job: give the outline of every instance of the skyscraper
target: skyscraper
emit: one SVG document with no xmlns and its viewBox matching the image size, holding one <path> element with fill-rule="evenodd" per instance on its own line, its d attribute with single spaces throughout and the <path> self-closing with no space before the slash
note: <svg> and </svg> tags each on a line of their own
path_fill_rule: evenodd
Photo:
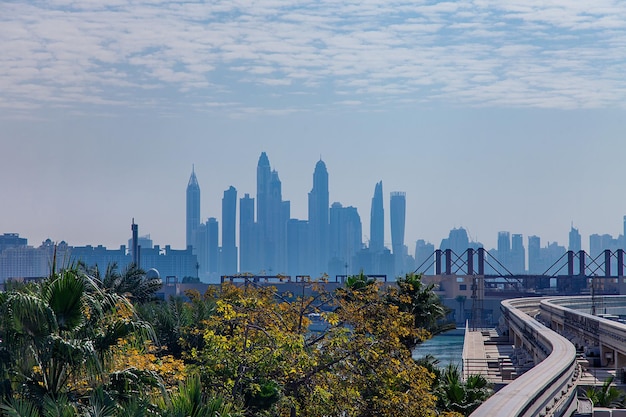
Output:
<svg viewBox="0 0 626 417">
<path fill-rule="evenodd" d="M 194 167 L 192 167 L 192 172 L 188 184 L 186 192 L 186 247 L 195 246 L 195 233 L 200 224 L 200 188 L 195 173 Z"/>
<path fill-rule="evenodd" d="M 236 218 L 237 196 L 237 190 L 231 185 L 229 189 L 224 191 L 222 202 L 222 241 L 221 264 L 221 274 L 226 275 L 237 274 L 237 258 L 236 235 Z"/>
<path fill-rule="evenodd" d="M 544 272 L 542 259 L 541 258 L 541 246 L 540 237 L 536 236 L 528 236 L 528 272 L 531 274 L 540 274 Z"/>
<path fill-rule="evenodd" d="M 258 260 L 259 272 L 263 271 L 270 274 L 285 273 L 287 264 L 286 259 L 287 254 L 286 245 L 286 225 L 290 215 L 290 203 L 282 200 L 282 186 L 277 171 L 271 169 L 267 155 L 264 151 L 260 156 L 257 168 L 257 190 Z"/>
<path fill-rule="evenodd" d="M 308 212 L 311 243 L 310 245 L 311 255 L 313 262 L 313 272 L 319 274 L 326 272 L 328 267 L 329 240 L 329 198 L 328 175 L 325 163 L 320 159 L 316 164 L 313 176 L 313 187 L 308 196 Z"/>
<path fill-rule="evenodd" d="M 353 259 L 362 248 L 362 226 L 360 217 L 355 207 L 344 207 L 338 202 L 334 202 L 330 209 L 329 245 L 330 251 L 329 258 L 335 264 L 340 265 L 336 272 L 341 274 L 352 273 L 358 273 L 353 264 Z"/>
<path fill-rule="evenodd" d="M 511 241 L 510 234 L 507 230 L 498 232 L 497 249 L 497 259 L 500 263 L 502 265 L 510 271 L 511 267 Z"/>
<path fill-rule="evenodd" d="M 217 276 L 219 269 L 219 223 L 215 217 L 210 217 L 206 223 L 207 234 L 208 262 L 208 273 L 213 276 Z"/>
<path fill-rule="evenodd" d="M 258 244 L 257 263 L 258 272 L 267 269 L 271 261 L 273 250 L 270 243 L 272 224 L 271 218 L 270 195 L 270 190 L 272 173 L 268 157 L 265 152 L 262 152 L 259 158 L 257 169 L 257 193 L 256 197 L 258 234 L 257 239 Z"/>
<path fill-rule="evenodd" d="M 384 248 L 384 218 L 383 197 L 382 180 L 376 184 L 371 206 L 370 229 L 370 241 L 369 245 L 370 251 L 374 253 L 381 252 Z"/>
<path fill-rule="evenodd" d="M 405 252 L 404 239 L 405 229 L 406 207 L 406 198 L 404 192 L 392 192 L 390 195 L 390 218 L 391 228 L 392 252 L 394 257 L 395 275 L 406 273 L 404 266 L 405 262 Z"/>
<path fill-rule="evenodd" d="M 416 241 L 415 252 L 415 267 L 417 268 L 417 272 L 422 273 L 426 275 L 434 275 L 435 270 L 434 267 L 435 260 L 434 259 L 434 255 L 435 249 L 434 245 L 421 239 Z"/>
<path fill-rule="evenodd" d="M 255 273 L 259 270 L 257 264 L 258 260 L 258 256 L 256 252 L 256 243 L 258 239 L 256 233 L 257 228 L 254 219 L 254 209 L 255 200 L 247 193 L 240 200 L 240 237 L 239 241 L 240 247 L 240 272 Z"/>
<path fill-rule="evenodd" d="M 581 250 L 581 243 L 582 241 L 581 236 L 578 230 L 579 229 L 574 228 L 572 224 L 569 234 L 569 239 L 568 250 L 577 253 Z"/>
<path fill-rule="evenodd" d="M 512 234 L 512 243 L 510 255 L 510 271 L 515 274 L 523 274 L 526 272 L 525 261 L 525 249 L 523 243 L 523 238 L 522 234 Z"/>
</svg>

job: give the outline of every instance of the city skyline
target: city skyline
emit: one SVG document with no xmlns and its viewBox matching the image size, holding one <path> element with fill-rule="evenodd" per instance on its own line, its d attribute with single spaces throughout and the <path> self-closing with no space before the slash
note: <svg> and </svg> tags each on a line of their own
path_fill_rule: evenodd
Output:
<svg viewBox="0 0 626 417">
<path fill-rule="evenodd" d="M 372 189 L 380 180 L 384 183 L 385 244 L 390 246 L 389 191 L 406 192 L 405 242 L 411 252 L 417 238 L 438 245 L 452 227 L 466 227 L 472 239 L 495 248 L 499 231 L 542 238 L 542 242 L 566 243 L 571 223 L 583 234 L 582 247 L 588 249 L 590 233 L 619 235 L 626 206 L 623 175 L 626 123 L 626 3 L 604 0 L 587 4 L 558 0 L 547 2 L 507 1 L 383 1 L 353 2 L 303 1 L 296 4 L 263 1 L 243 5 L 237 2 L 151 1 L 70 2 L 38 1 L 4 3 L 0 26 L 3 53 L 0 57 L 0 154 L 4 157 L 0 169 L 0 231 L 19 233 L 35 245 L 47 238 L 79 245 L 98 243 L 113 247 L 125 242 L 132 217 L 159 245 L 186 246 L 184 188 L 193 165 L 202 190 L 200 219 L 221 218 L 223 192 L 233 185 L 240 196 L 256 196 L 255 169 L 260 152 L 267 152 L 280 176 L 283 200 L 290 201 L 291 218 L 307 219 L 311 174 L 321 155 L 329 174 L 329 202 L 359 209 L 364 240 L 369 240 Z"/>
<path fill-rule="evenodd" d="M 232 185 L 223 191 L 219 212 L 204 213 L 201 203 L 201 189 L 194 164 L 187 182 L 185 203 L 186 208 L 184 216 L 186 244 L 179 247 L 183 249 L 194 241 L 193 235 L 205 219 L 218 225 L 212 235 L 218 246 L 222 247 L 223 239 L 226 235 L 226 247 L 236 249 L 229 249 L 230 264 L 235 264 L 241 245 L 241 204 L 248 200 L 251 193 L 245 192 L 241 202 L 237 199 L 238 188 Z M 411 237 L 404 237 L 404 228 L 398 229 L 409 255 L 414 255 L 416 240 L 423 240 L 437 248 L 448 245 L 445 241 L 456 232 L 462 230 L 467 234 L 468 244 L 463 246 L 471 247 L 481 244 L 486 249 L 502 250 L 502 236 L 513 237 L 514 246 L 516 235 L 523 246 L 528 246 L 530 238 L 541 238 L 543 247 L 556 243 L 566 247 L 574 240 L 574 251 L 582 250 L 593 251 L 593 240 L 608 234 L 615 240 L 626 232 L 626 214 L 622 218 L 622 229 L 616 233 L 592 231 L 587 234 L 582 234 L 572 221 L 565 240 L 547 240 L 539 233 L 530 234 L 513 232 L 505 228 L 497 232 L 492 244 L 487 243 L 491 240 L 480 240 L 471 235 L 470 229 L 464 225 L 455 225 L 438 239 L 430 240 L 423 236 Z M 395 253 L 392 237 L 393 233 L 392 207 L 393 201 L 401 199 L 402 203 L 396 210 L 401 210 L 399 216 L 403 225 L 406 219 L 406 191 L 388 191 L 385 196 L 382 180 L 376 182 L 370 203 L 368 216 L 363 208 L 350 206 L 349 208 L 357 210 L 365 225 L 369 217 L 369 228 L 376 224 L 378 240 L 373 242 L 363 233 L 363 245 L 379 252 L 383 247 Z M 327 194 L 332 180 L 329 176 L 325 162 L 320 158 L 315 165 L 313 172 L 313 188 L 308 194 L 308 212 L 302 217 L 291 215 L 290 219 L 305 221 L 319 217 L 323 211 L 317 196 L 321 187 L 323 196 Z M 282 184 L 278 171 L 272 168 L 266 152 L 261 152 L 257 168 L 257 194 L 268 194 L 273 182 L 278 184 L 279 201 L 287 205 L 289 214 L 293 201 L 289 200 L 282 201 Z M 74 245 L 101 245 L 114 249 L 127 243 L 126 236 L 117 244 L 104 244 L 100 241 L 72 242 L 65 239 L 51 239 L 56 242 L 65 241 Z M 247 217 L 258 220 L 259 212 L 252 205 L 260 199 L 253 196 L 251 202 L 245 210 Z M 321 199 L 322 206 L 328 203 L 328 217 L 332 207 L 338 203 L 340 208 L 344 204 L 340 200 L 332 201 L 326 196 Z M 39 245 L 20 231 L 4 231 L 0 233 L 18 233 L 21 237 L 29 239 L 29 244 L 35 246 Z M 155 232 L 147 231 L 144 235 L 151 236 Z M 462 248 L 452 248 L 457 252 L 463 252 Z M 269 217 L 272 213 L 265 213 L 260 216 Z M 157 242 L 169 246 L 171 242 Z M 48 235 L 43 241 L 52 238 Z M 229 216 L 224 222 L 224 215 Z"/>
</svg>

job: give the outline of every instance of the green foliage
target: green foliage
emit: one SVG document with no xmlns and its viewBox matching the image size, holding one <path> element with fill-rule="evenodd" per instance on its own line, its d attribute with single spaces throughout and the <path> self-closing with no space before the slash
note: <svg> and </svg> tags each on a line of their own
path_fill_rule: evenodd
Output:
<svg viewBox="0 0 626 417">
<path fill-rule="evenodd" d="M 445 321 L 448 311 L 439 298 L 434 292 L 434 284 L 424 285 L 421 280 L 421 275 L 412 273 L 408 273 L 403 277 L 399 277 L 396 282 L 396 286 L 389 289 L 387 297 L 389 303 L 398 307 L 400 311 L 408 313 L 413 317 L 413 328 L 424 330 L 412 338 L 406 338 L 404 342 L 411 350 L 416 345 L 431 337 L 432 334 L 436 334 L 455 327 L 453 323 L 449 323 Z"/>
<path fill-rule="evenodd" d="M 458 365 L 450 364 L 440 372 L 436 381 L 435 388 L 435 392 L 438 398 L 437 403 L 438 410 L 449 412 L 455 412 L 465 416 L 468 416 L 493 393 L 490 385 L 486 378 L 482 375 L 469 375 L 466 381 L 462 381 L 460 371 Z"/>
<path fill-rule="evenodd" d="M 214 394 L 246 408 L 246 415 L 307 416 L 335 416 L 339 415 L 382 416 L 430 415 L 434 409 L 435 398 L 429 391 L 432 375 L 412 360 L 411 351 L 402 341 L 417 336 L 420 331 L 414 328 L 414 316 L 389 302 L 388 293 L 374 280 L 362 275 L 348 278 L 346 286 L 332 293 L 316 283 L 307 283 L 313 291 L 311 295 L 283 297 L 272 288 L 249 285 L 241 287 L 226 284 L 213 294 L 192 297 L 191 304 L 204 305 L 212 301 L 213 308 L 210 314 L 186 327 L 183 333 L 183 357 L 197 369 L 205 386 L 212 387 Z M 308 331 L 311 316 L 321 317 L 327 325 L 321 332 Z"/>
<path fill-rule="evenodd" d="M 188 378 L 185 382 L 181 383 L 178 390 L 171 398 L 169 405 L 161 401 L 161 417 L 237 417 L 241 415 L 219 397 L 207 398 L 203 391 L 200 379 L 196 374 Z"/>
<path fill-rule="evenodd" d="M 604 381 L 602 387 L 590 387 L 585 392 L 585 396 L 593 402 L 594 406 L 601 407 L 619 408 L 623 407 L 626 399 L 624 392 L 612 385 L 615 377 L 611 376 Z"/>
<path fill-rule="evenodd" d="M 433 416 L 436 399 L 432 389 L 437 372 L 434 363 L 412 361 L 411 346 L 436 328 L 441 306 L 431 287 L 422 285 L 419 276 L 408 275 L 396 285 L 386 286 L 362 274 L 346 279 L 346 286 L 329 293 L 321 282 L 305 281 L 300 295 L 278 293 L 271 287 L 221 285 L 201 294 L 195 291 L 162 302 L 152 298 L 158 283 L 146 281 L 143 272 L 133 267 L 121 274 L 111 264 L 102 277 L 97 269 L 73 268 L 54 273 L 42 283 L 14 286 L 0 296 L 0 380 L 0 393 L 3 397 L 2 413 L 13 416 L 67 417 L 82 416 L 140 417 L 311 416 L 349 416 L 370 417 Z M 182 370 L 165 385 L 162 370 L 167 368 L 170 379 L 172 370 Z M 310 331 L 311 318 L 322 322 L 321 330 Z M 191 375 L 180 386 L 175 384 L 191 371 Z M 160 352 L 162 348 L 187 364 Z"/>
<path fill-rule="evenodd" d="M 155 293 L 161 289 L 163 284 L 161 279 L 151 279 L 147 278 L 145 271 L 131 263 L 121 274 L 116 263 L 111 263 L 107 267 L 103 275 L 96 264 L 93 268 L 89 268 L 82 264 L 80 266 L 81 270 L 87 275 L 91 276 L 96 284 L 101 288 L 112 294 L 122 295 L 135 303 L 143 303 L 155 299 Z"/>
</svg>

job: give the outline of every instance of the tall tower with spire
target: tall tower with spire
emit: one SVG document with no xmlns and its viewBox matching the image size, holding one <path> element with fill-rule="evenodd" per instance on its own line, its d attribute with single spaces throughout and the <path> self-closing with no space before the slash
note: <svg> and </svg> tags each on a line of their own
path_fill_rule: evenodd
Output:
<svg viewBox="0 0 626 417">
<path fill-rule="evenodd" d="M 188 184 L 186 192 L 186 246 L 196 246 L 195 237 L 196 231 L 200 225 L 200 188 L 195 173 L 195 167 L 192 165 L 192 172 Z"/>
<path fill-rule="evenodd" d="M 372 199 L 370 223 L 370 243 L 369 247 L 372 252 L 381 252 L 384 248 L 384 218 L 383 197 L 382 180 L 376 184 L 374 194 Z"/>
<path fill-rule="evenodd" d="M 329 242 L 329 197 L 328 174 L 325 163 L 320 159 L 316 164 L 313 176 L 313 187 L 311 191 L 308 195 L 308 211 L 311 243 L 310 247 L 312 251 L 311 255 L 313 263 L 314 273 L 320 274 L 328 272 Z"/>
</svg>

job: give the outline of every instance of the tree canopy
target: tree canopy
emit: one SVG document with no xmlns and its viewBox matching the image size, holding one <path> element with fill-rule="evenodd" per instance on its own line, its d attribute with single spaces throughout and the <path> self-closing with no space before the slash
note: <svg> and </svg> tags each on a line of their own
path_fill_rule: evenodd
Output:
<svg viewBox="0 0 626 417">
<path fill-rule="evenodd" d="M 72 268 L 53 274 L 42 282 L 14 286 L 0 295 L 0 391 L 3 413 L 16 417 L 97 415 L 108 416 L 204 417 L 247 416 L 355 416 L 434 416 L 449 397 L 440 383 L 437 369 L 412 359 L 412 347 L 438 330 L 446 312 L 431 286 L 423 285 L 419 276 L 410 274 L 394 283 L 381 283 L 362 274 L 348 278 L 344 286 L 330 292 L 324 282 L 305 281 L 297 295 L 249 281 L 242 285 L 225 284 L 210 287 L 204 295 L 194 291 L 165 301 L 153 299 L 159 283 L 146 280 L 143 271 L 131 268 L 121 274 L 111 265 L 102 276 L 96 269 Z M 447 406 L 450 415 L 459 410 Z"/>
</svg>

